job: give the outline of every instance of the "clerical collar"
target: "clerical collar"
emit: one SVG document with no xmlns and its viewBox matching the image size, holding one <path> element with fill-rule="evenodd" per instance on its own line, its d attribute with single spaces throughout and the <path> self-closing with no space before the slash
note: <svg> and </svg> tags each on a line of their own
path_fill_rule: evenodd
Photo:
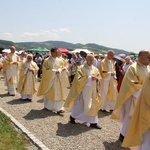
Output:
<svg viewBox="0 0 150 150">
<path fill-rule="evenodd" d="M 145 65 L 139 62 L 139 59 L 138 62 L 142 67 L 147 68 L 147 65 Z"/>
<path fill-rule="evenodd" d="M 15 53 L 10 53 L 11 55 L 15 55 Z"/>
<path fill-rule="evenodd" d="M 92 67 L 93 66 L 90 66 L 87 64 L 88 69 L 90 69 L 91 71 Z"/>
<path fill-rule="evenodd" d="M 51 56 L 52 60 L 56 60 L 57 59 Z"/>
<path fill-rule="evenodd" d="M 30 64 L 32 63 L 27 61 L 28 64 Z"/>
<path fill-rule="evenodd" d="M 112 61 L 112 59 L 108 59 L 106 56 L 106 60 L 110 62 Z"/>
</svg>

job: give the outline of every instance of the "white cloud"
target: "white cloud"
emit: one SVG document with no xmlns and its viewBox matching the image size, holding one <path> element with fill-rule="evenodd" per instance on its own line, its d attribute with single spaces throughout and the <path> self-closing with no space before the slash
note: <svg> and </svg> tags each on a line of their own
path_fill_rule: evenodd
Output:
<svg viewBox="0 0 150 150">
<path fill-rule="evenodd" d="M 25 36 L 25 38 L 28 37 L 37 37 L 41 35 L 38 33 L 29 32 L 25 32 L 21 34 L 20 37 L 24 38 Z"/>
<path fill-rule="evenodd" d="M 53 40 L 61 40 L 61 36 L 65 37 L 63 36 L 66 36 L 63 34 L 68 33 L 72 32 L 69 29 L 65 28 L 58 28 L 60 29 L 46 30 L 41 30 L 37 32 L 28 32 L 28 31 L 18 34 L 14 34 L 7 32 L 2 34 L 2 39 L 7 40 L 11 40 L 15 42 L 23 42 L 38 41 L 36 42 L 40 41 Z"/>
<path fill-rule="evenodd" d="M 58 32 L 58 30 L 56 29 L 52 29 L 52 32 Z"/>
<path fill-rule="evenodd" d="M 42 31 L 36 32 L 25 32 L 20 35 L 21 40 L 22 39 L 25 39 L 26 38 L 30 40 L 39 39 L 48 39 L 49 38 L 55 40 L 60 38 L 59 35 L 54 33 L 50 31 L 40 30 Z"/>
<path fill-rule="evenodd" d="M 25 32 L 21 34 L 21 37 L 24 37 L 22 38 L 27 37 L 33 37 L 31 38 L 36 37 L 42 37 L 40 36 L 45 37 L 43 36 L 48 37 L 57 38 L 60 36 L 50 31 L 46 31 L 42 30 L 38 32 Z"/>
<path fill-rule="evenodd" d="M 2 38 L 6 39 L 11 40 L 14 38 L 14 35 L 8 32 L 6 32 L 2 34 Z"/>
<path fill-rule="evenodd" d="M 54 29 L 51 31 L 56 32 L 65 32 L 70 33 L 71 31 L 67 28 L 61 28 L 57 29 Z"/>
<path fill-rule="evenodd" d="M 65 28 L 61 28 L 58 30 L 62 32 L 66 32 L 70 33 L 71 31 L 69 29 Z"/>
</svg>

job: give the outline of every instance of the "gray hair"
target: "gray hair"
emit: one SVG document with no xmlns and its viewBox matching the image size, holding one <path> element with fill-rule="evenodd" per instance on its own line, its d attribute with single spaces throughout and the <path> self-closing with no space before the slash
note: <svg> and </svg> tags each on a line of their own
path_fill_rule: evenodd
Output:
<svg viewBox="0 0 150 150">
<path fill-rule="evenodd" d="M 116 53 L 112 50 L 108 50 L 107 54 L 111 53 L 114 54 Z"/>
<path fill-rule="evenodd" d="M 32 54 L 28 54 L 27 57 L 28 59 L 28 57 L 32 57 L 33 60 L 33 55 Z"/>
<path fill-rule="evenodd" d="M 126 59 L 131 60 L 130 56 L 126 56 L 125 59 L 126 61 Z"/>
<path fill-rule="evenodd" d="M 93 58 L 95 57 L 91 54 L 87 54 L 86 59 L 86 60 L 92 57 Z"/>
</svg>

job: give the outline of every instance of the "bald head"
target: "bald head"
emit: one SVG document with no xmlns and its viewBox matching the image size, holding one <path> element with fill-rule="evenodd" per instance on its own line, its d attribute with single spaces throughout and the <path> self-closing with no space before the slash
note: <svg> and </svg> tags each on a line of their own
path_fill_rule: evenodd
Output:
<svg viewBox="0 0 150 150">
<path fill-rule="evenodd" d="M 138 59 L 140 63 L 147 66 L 148 64 L 149 66 L 150 60 L 150 51 L 146 50 L 141 50 L 138 55 Z"/>
<path fill-rule="evenodd" d="M 145 54 L 145 53 L 149 53 L 149 51 L 147 50 L 141 50 L 138 55 L 138 57 L 139 57 Z"/>
<path fill-rule="evenodd" d="M 112 60 L 114 56 L 115 52 L 113 50 L 109 50 L 107 53 L 107 58 L 110 60 Z"/>
<path fill-rule="evenodd" d="M 91 54 L 87 54 L 86 59 L 94 58 L 95 57 Z"/>
<path fill-rule="evenodd" d="M 87 64 L 90 66 L 92 66 L 94 61 L 94 56 L 91 54 L 87 54 L 86 59 Z"/>
<path fill-rule="evenodd" d="M 16 47 L 12 46 L 10 47 L 11 53 L 13 53 L 14 54 L 16 49 L 14 48 Z"/>
</svg>

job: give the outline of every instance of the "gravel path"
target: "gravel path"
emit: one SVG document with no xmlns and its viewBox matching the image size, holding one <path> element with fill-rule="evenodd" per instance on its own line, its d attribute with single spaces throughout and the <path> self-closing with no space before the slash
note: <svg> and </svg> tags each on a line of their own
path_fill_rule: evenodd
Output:
<svg viewBox="0 0 150 150">
<path fill-rule="evenodd" d="M 114 121 L 110 119 L 110 113 L 99 112 L 99 125 L 102 126 L 102 130 L 98 130 L 89 128 L 86 124 L 82 123 L 75 124 L 75 125 L 68 123 L 69 113 L 67 112 L 62 116 L 58 115 L 47 110 L 43 109 L 43 99 L 34 95 L 33 102 L 26 102 L 20 100 L 20 95 L 18 94 L 14 97 L 8 96 L 6 88 L 4 85 L 4 81 L 0 79 L 0 106 L 13 116 L 16 119 L 31 132 L 51 150 L 75 150 L 73 149 L 82 150 L 120 150 L 124 149 L 120 147 L 121 143 L 118 141 L 119 131 L 119 123 Z"/>
</svg>

